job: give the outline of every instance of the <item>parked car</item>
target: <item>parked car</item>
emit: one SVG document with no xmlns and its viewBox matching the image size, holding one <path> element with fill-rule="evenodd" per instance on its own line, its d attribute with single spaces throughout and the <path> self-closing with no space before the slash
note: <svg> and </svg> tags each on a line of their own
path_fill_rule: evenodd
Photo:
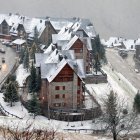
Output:
<svg viewBox="0 0 140 140">
<path fill-rule="evenodd" d="M 128 55 L 128 51 L 126 50 L 122 50 L 124 49 L 118 51 L 119 55 L 123 58 L 126 58 Z"/>
<path fill-rule="evenodd" d="M 6 58 L 2 57 L 2 63 L 5 63 L 5 59 Z"/>
<path fill-rule="evenodd" d="M 4 48 L 0 48 L 0 52 L 2 53 L 6 53 L 5 52 Z"/>
<path fill-rule="evenodd" d="M 8 46 L 10 46 L 8 45 L 12 42 L 10 41 L 2 41 L 2 44 Z"/>
</svg>

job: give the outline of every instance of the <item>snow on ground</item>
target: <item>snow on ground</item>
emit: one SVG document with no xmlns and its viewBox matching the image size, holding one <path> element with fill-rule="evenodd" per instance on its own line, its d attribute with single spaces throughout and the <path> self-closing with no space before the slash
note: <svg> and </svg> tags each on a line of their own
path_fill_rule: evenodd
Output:
<svg viewBox="0 0 140 140">
<path fill-rule="evenodd" d="M 108 83 L 96 84 L 87 84 L 86 86 L 89 91 L 93 94 L 99 103 L 100 104 L 102 104 L 103 100 L 108 93 L 109 93 L 111 89 L 112 90 L 117 93 L 117 94 L 119 98 L 120 99 L 124 100 L 126 104 L 131 109 L 132 105 L 133 107 L 133 102 L 136 92 L 137 94 L 137 89 L 121 74 L 116 72 L 115 70 L 111 70 L 113 69 L 108 65 L 106 66 L 104 66 L 103 69 L 108 76 Z"/>
<path fill-rule="evenodd" d="M 47 120 L 49 119 L 43 116 L 38 116 L 34 119 L 32 118 L 34 117 L 29 115 L 27 110 L 22 106 L 20 102 L 15 103 L 15 106 L 11 107 L 6 103 L 3 100 L 3 95 L 1 92 L 0 97 L 0 102 L 5 109 L 7 111 L 20 117 L 24 117 L 23 121 L 13 117 L 1 116 L 0 119 L 0 125 L 4 125 L 12 127 L 15 125 L 19 125 L 19 126 L 23 131 L 29 124 L 33 123 L 32 128 L 41 129 L 54 129 L 58 131 L 59 132 L 68 132 L 63 130 L 65 129 L 99 129 L 103 126 L 100 125 L 102 124 L 92 123 L 92 120 L 86 121 L 70 122 L 54 120 Z M 137 89 L 133 87 L 133 85 L 122 75 L 114 70 L 108 65 L 103 67 L 103 70 L 107 73 L 108 77 L 108 83 L 96 84 L 87 84 L 86 86 L 90 92 L 94 95 L 98 102 L 101 104 L 104 97 L 112 89 L 117 93 L 119 97 L 123 98 L 123 97 L 128 101 L 130 106 L 132 106 L 133 100 L 135 95 L 137 91 Z M 22 83 L 29 74 L 24 70 L 22 65 L 20 65 L 17 71 L 17 81 L 19 81 L 19 84 L 22 85 Z M 89 103 L 88 101 L 89 97 L 86 93 L 87 100 L 86 102 L 87 106 L 91 107 L 92 103 L 89 99 Z M 75 139 L 79 140 L 79 137 L 81 140 L 81 136 L 76 138 L 76 135 L 73 136 L 70 134 L 72 136 L 65 140 L 68 140 Z M 106 138 L 92 137 L 92 138 L 100 140 L 105 140 L 109 138 Z M 87 137 L 87 138 L 83 136 L 82 138 L 89 139 L 89 140 L 91 139 Z M 85 133 L 88 134 L 84 131 L 80 133 Z"/>
<path fill-rule="evenodd" d="M 20 87 L 22 87 L 24 82 L 26 79 L 30 74 L 31 73 L 27 72 L 28 71 L 23 68 L 23 64 L 19 65 L 19 66 L 16 72 L 16 79 Z"/>
<path fill-rule="evenodd" d="M 15 105 L 12 107 L 10 107 L 10 104 L 6 102 L 4 102 L 3 97 L 3 93 L 0 93 L 0 102 L 4 109 L 8 112 L 19 117 L 23 118 L 24 117 L 28 117 L 29 115 L 27 110 L 22 106 L 20 102 L 18 102 L 12 103 Z"/>
</svg>

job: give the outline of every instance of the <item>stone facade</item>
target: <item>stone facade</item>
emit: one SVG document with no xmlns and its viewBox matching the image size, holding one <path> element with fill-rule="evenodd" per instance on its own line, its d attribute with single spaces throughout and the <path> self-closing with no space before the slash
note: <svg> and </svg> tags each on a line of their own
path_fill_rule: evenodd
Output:
<svg viewBox="0 0 140 140">
<path fill-rule="evenodd" d="M 41 42 L 41 43 L 46 45 L 49 46 L 52 41 L 52 34 L 56 34 L 57 33 L 49 21 L 45 21 L 45 24 L 46 26 L 44 30 L 40 36 L 39 38 L 39 42 Z"/>
<path fill-rule="evenodd" d="M 83 103 L 83 95 L 82 86 L 82 82 L 72 69 L 69 67 L 72 70 L 72 74 L 73 76 L 71 80 L 63 81 L 62 82 L 60 78 L 60 81 L 56 82 L 55 78 L 50 84 L 47 80 L 43 79 L 42 82 L 41 90 L 40 95 L 40 99 L 43 100 L 48 103 L 50 108 L 67 109 L 76 109 L 81 107 Z M 64 68 L 60 73 L 60 74 L 65 71 L 65 66 Z M 68 69 L 68 66 L 66 66 L 67 67 Z M 59 74 L 58 75 L 59 77 Z"/>
</svg>

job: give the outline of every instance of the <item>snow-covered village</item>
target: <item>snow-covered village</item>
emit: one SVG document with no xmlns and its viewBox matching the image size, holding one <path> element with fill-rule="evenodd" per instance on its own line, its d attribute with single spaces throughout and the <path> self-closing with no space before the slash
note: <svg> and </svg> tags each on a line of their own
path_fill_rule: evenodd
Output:
<svg viewBox="0 0 140 140">
<path fill-rule="evenodd" d="M 108 39 L 104 38 L 97 32 L 93 22 L 89 18 L 77 17 L 53 17 L 49 16 L 31 17 L 17 13 L 8 12 L 10 13 L 0 14 L 0 140 L 86 140 L 140 140 L 140 63 L 140 36 L 134 39 L 117 36 L 110 36 Z"/>
</svg>

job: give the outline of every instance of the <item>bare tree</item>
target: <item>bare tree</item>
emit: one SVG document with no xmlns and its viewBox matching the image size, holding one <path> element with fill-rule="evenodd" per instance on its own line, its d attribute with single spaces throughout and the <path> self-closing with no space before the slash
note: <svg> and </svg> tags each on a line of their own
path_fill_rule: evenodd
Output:
<svg viewBox="0 0 140 140">
<path fill-rule="evenodd" d="M 13 128 L 12 128 L 9 126 L 7 127 L 3 125 L 4 126 L 0 127 L 0 133 L 3 139 L 4 140 L 52 140 L 56 139 L 59 140 L 63 138 L 61 137 L 62 138 L 58 137 L 57 132 L 57 130 L 49 130 L 44 128 L 40 129 L 37 129 L 33 127 L 33 122 L 28 123 L 28 120 L 27 123 L 26 121 L 27 125 L 24 129 L 24 130 L 20 128 L 19 124 L 13 126 Z"/>
<path fill-rule="evenodd" d="M 127 107 L 125 104 L 126 103 L 125 100 L 122 100 L 118 98 L 117 94 L 112 91 L 111 91 L 109 95 L 108 94 L 106 99 L 104 99 L 104 105 L 103 114 L 101 118 L 100 119 L 102 122 L 104 128 L 107 132 L 111 132 L 112 136 L 113 136 L 113 140 L 117 140 L 120 137 L 126 137 L 129 133 L 131 131 L 135 129 L 138 129 L 137 122 L 137 115 L 133 112 L 128 112 Z"/>
</svg>

